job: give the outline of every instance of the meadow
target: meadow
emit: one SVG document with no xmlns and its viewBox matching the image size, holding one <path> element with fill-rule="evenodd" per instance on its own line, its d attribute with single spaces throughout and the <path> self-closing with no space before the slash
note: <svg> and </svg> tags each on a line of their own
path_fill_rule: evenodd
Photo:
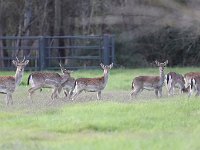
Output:
<svg viewBox="0 0 200 150">
<path fill-rule="evenodd" d="M 49 89 L 46 89 L 41 92 L 38 91 L 34 96 L 34 102 L 33 103 L 28 100 L 28 87 L 26 84 L 28 76 L 30 72 L 25 73 L 22 84 L 17 89 L 13 96 L 14 105 L 6 107 L 4 99 L 5 95 L 0 94 L 0 149 L 17 150 L 44 150 L 79 149 L 88 150 L 93 149 L 97 150 L 104 149 L 112 150 L 147 149 L 161 149 L 165 150 L 172 149 L 179 149 L 183 150 L 200 148 L 199 140 L 200 136 L 200 99 L 193 96 L 189 100 L 186 94 L 172 96 L 168 97 L 164 86 L 163 89 L 163 97 L 159 99 L 155 98 L 154 92 L 148 91 L 142 92 L 137 99 L 129 100 L 129 95 L 131 88 L 132 79 L 136 76 L 141 75 L 158 75 L 158 68 L 146 68 L 144 69 L 112 69 L 110 75 L 108 84 L 102 94 L 102 100 L 96 100 L 96 93 L 82 93 L 75 101 L 64 100 L 57 100 L 51 105 L 46 105 L 50 99 Z M 71 75 L 76 78 L 81 77 L 97 77 L 103 74 L 101 69 L 96 70 L 82 70 L 76 71 Z M 192 71 L 199 71 L 199 68 L 193 68 L 166 68 L 165 73 L 171 71 L 175 71 L 183 74 Z M 1 72 L 1 75 L 14 75 L 14 72 Z"/>
</svg>

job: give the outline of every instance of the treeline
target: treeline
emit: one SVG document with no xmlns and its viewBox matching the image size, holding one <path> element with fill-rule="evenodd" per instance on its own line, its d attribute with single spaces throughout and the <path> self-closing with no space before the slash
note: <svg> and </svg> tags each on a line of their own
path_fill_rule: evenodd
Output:
<svg viewBox="0 0 200 150">
<path fill-rule="evenodd" d="M 14 0 L 0 0 L 0 36 L 21 36 L 54 35 L 62 36 L 63 35 L 91 35 L 114 34 L 116 38 L 116 62 L 118 66 L 130 67 L 149 66 L 155 59 L 162 60 L 168 59 L 170 66 L 200 66 L 200 43 L 200 9 L 199 11 L 200 3 L 196 0 Z M 6 51 L 0 52 L 0 57 L 6 56 Z M 0 41 L 0 46 L 5 45 L 4 41 Z M 32 42 L 23 44 L 35 44 Z"/>
</svg>

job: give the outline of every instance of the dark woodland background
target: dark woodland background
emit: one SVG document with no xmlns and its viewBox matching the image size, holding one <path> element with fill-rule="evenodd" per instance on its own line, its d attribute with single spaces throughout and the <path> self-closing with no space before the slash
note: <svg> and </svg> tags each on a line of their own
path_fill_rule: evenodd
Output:
<svg viewBox="0 0 200 150">
<path fill-rule="evenodd" d="M 160 61 L 168 59 L 170 66 L 200 66 L 200 0 L 0 0 L 0 36 L 26 36 L 55 35 L 101 35 L 109 33 L 115 35 L 116 63 L 118 66 L 129 67 L 144 67 L 148 66 L 156 59 L 160 60 Z M 0 57 L 1 57 L 6 55 L 6 51 L 0 52 Z M 2 41 L 0 41 L 0 46 L 6 44 Z M 33 46 L 34 42 L 26 43 Z"/>
</svg>

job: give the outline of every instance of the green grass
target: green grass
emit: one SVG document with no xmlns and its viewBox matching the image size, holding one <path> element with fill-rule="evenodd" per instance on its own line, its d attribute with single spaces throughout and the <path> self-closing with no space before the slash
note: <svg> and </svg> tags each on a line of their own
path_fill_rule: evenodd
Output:
<svg viewBox="0 0 200 150">
<path fill-rule="evenodd" d="M 117 98 L 106 101 L 97 101 L 66 103 L 58 107 L 49 106 L 44 108 L 40 107 L 38 109 L 36 104 L 17 104 L 8 108 L 3 105 L 0 106 L 0 149 L 9 149 L 32 150 L 70 149 L 84 149 L 88 150 L 93 149 L 106 149 L 110 150 L 123 149 L 161 149 L 165 150 L 172 149 L 200 149 L 199 141 L 200 137 L 200 103 L 199 98 L 192 98 L 188 100 L 186 95 L 179 95 L 181 96 L 166 97 L 159 99 L 152 98 L 151 100 L 141 99 L 129 101 L 119 102 Z M 158 75 L 158 69 L 115 69 L 111 71 L 110 77 L 106 91 L 130 91 L 130 87 L 133 77 L 140 75 Z M 72 73 L 73 77 L 97 77 L 102 74 L 102 70 L 93 70 L 85 71 L 83 70 Z M 180 73 L 185 73 L 191 71 L 198 71 L 200 68 L 167 68 L 166 72 L 171 71 L 177 71 Z M 25 95 L 27 88 L 24 86 L 17 91 L 21 97 Z M 27 81 L 28 73 L 25 73 L 23 84 Z M 3 74 L 12 74 L 10 71 Z"/>
</svg>

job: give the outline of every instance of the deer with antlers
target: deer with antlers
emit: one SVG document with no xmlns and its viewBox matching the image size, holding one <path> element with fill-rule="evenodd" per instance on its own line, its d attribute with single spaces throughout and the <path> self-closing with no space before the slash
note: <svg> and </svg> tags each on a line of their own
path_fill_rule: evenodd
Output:
<svg viewBox="0 0 200 150">
<path fill-rule="evenodd" d="M 109 73 L 110 69 L 113 67 L 113 63 L 109 65 L 103 65 L 102 63 L 100 64 L 101 68 L 105 71 L 104 72 L 102 77 L 94 78 L 79 78 L 75 80 L 75 84 L 72 96 L 72 100 L 74 100 L 74 98 L 78 96 L 82 91 L 93 92 L 97 92 L 97 98 L 98 100 L 101 99 L 101 94 L 102 90 L 106 87 L 108 81 Z"/>
<path fill-rule="evenodd" d="M 185 84 L 185 82 L 184 77 L 180 74 L 173 72 L 169 72 L 166 76 L 166 84 L 165 82 L 168 93 L 168 95 L 173 95 L 174 93 L 174 88 L 177 87 L 180 89 L 180 93 L 184 93 L 188 92 L 189 88 L 189 85 L 186 89 Z"/>
<path fill-rule="evenodd" d="M 23 77 L 24 71 L 25 66 L 29 63 L 29 60 L 25 60 L 25 56 L 24 59 L 22 61 L 18 61 L 20 60 L 16 57 L 16 60 L 13 60 L 12 62 L 15 66 L 17 68 L 16 71 L 15 76 L 0 76 L 0 93 L 6 94 L 6 105 L 13 104 L 13 102 L 12 95 L 16 88 L 21 82 Z"/>
<path fill-rule="evenodd" d="M 163 63 L 161 63 L 156 60 L 155 63 L 159 68 L 160 76 L 139 76 L 134 78 L 132 82 L 132 90 L 130 94 L 131 98 L 134 96 L 136 97 L 139 93 L 140 91 L 141 93 L 144 89 L 149 90 L 154 90 L 157 98 L 159 95 L 161 98 L 162 94 L 162 89 L 164 82 L 165 78 L 164 71 L 164 67 L 168 64 L 168 60 Z"/>
</svg>

